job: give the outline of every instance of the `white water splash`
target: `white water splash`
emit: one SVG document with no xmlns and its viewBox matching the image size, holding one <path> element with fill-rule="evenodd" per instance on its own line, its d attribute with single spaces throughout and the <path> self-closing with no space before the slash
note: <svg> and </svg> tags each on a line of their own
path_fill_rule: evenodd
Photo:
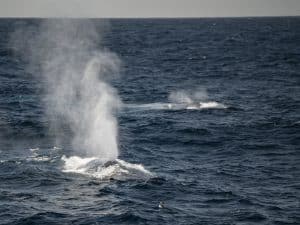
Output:
<svg viewBox="0 0 300 225">
<path fill-rule="evenodd" d="M 112 161 L 106 161 L 96 157 L 83 158 L 76 156 L 69 157 L 63 156 L 62 159 L 65 163 L 63 171 L 69 173 L 75 173 L 84 175 L 104 180 L 113 178 L 122 180 L 127 179 L 141 179 L 145 180 L 150 178 L 154 175 L 150 171 L 146 170 L 141 164 L 135 164 L 129 163 L 119 159 Z"/>
</svg>

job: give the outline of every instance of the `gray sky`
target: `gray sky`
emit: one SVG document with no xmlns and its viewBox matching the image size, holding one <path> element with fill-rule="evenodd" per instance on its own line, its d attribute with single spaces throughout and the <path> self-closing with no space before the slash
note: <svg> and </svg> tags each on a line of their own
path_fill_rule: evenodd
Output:
<svg viewBox="0 0 300 225">
<path fill-rule="evenodd" d="M 249 16 L 277 16 L 300 15 L 300 0 L 0 0 L 0 17 L 99 17 L 103 18 L 112 17 L 206 17 Z"/>
</svg>

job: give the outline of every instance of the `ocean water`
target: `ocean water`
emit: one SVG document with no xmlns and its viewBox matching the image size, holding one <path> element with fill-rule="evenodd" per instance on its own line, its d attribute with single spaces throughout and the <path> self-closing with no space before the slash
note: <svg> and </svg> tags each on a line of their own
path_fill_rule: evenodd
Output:
<svg viewBox="0 0 300 225">
<path fill-rule="evenodd" d="M 95 29 L 90 34 L 89 25 L 71 31 L 72 35 L 83 42 L 57 42 L 53 46 L 63 48 L 52 52 L 52 47 L 40 52 L 55 37 L 70 32 L 69 26 L 87 20 L 75 20 L 49 32 L 37 40 L 40 25 L 46 20 L 15 19 L 0 19 L 0 224 L 279 224 L 300 224 L 300 17 L 287 17 L 281 18 L 160 19 L 117 19 L 108 21 L 92 20 Z M 81 48 L 88 35 L 93 42 L 98 32 L 100 45 L 93 45 L 93 51 L 101 51 L 100 60 L 106 65 L 116 61 L 118 69 L 111 71 L 112 66 L 105 70 L 106 74 L 117 73 L 102 83 L 90 82 L 82 95 L 95 87 L 108 92 L 93 92 L 78 103 L 73 92 L 78 88 L 71 79 L 83 78 Z M 108 104 L 101 104 L 95 114 L 90 113 L 106 93 L 111 93 Z M 53 82 L 68 76 L 61 86 L 53 88 Z M 100 124 L 100 133 L 90 131 L 95 123 Z M 85 103 L 96 96 L 95 101 L 86 107 Z M 113 56 L 102 58 L 108 50 Z M 110 107 L 113 102 L 118 102 L 116 109 Z M 65 65 L 74 65 L 66 71 Z M 54 20 L 54 24 L 59 24 L 62 20 Z M 102 149 L 97 156 L 98 145 Z M 50 74 L 46 79 L 43 73 Z"/>
</svg>

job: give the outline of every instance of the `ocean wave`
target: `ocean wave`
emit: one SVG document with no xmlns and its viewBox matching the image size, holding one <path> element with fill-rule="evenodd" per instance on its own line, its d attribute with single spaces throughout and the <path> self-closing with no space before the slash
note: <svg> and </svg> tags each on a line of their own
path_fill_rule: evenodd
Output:
<svg viewBox="0 0 300 225">
<path fill-rule="evenodd" d="M 63 172 L 70 173 L 75 173 L 84 175 L 104 180 L 111 179 L 121 180 L 134 179 L 141 179 L 146 180 L 154 176 L 152 173 L 146 169 L 145 169 L 143 165 L 130 163 L 120 159 L 118 159 L 111 161 L 107 161 L 96 157 L 82 158 L 78 156 L 73 156 L 69 157 L 63 156 L 61 158 L 64 162 Z"/>
<path fill-rule="evenodd" d="M 58 160 L 58 158 L 60 158 L 59 154 L 57 153 L 61 148 L 55 146 L 51 148 L 40 149 L 39 147 L 32 148 L 28 148 L 31 153 L 32 154 L 26 157 L 26 161 L 31 162 L 35 161 L 36 162 L 48 162 L 52 163 Z"/>
</svg>

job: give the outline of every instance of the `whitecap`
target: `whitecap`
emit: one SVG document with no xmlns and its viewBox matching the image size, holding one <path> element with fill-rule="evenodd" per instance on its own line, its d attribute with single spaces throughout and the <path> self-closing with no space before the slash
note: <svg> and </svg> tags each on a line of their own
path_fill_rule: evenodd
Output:
<svg viewBox="0 0 300 225">
<path fill-rule="evenodd" d="M 35 153 L 34 154 L 26 159 L 28 161 L 44 162 L 47 162 L 51 160 L 52 159 L 48 156 L 44 155 L 39 155 Z"/>
<path fill-rule="evenodd" d="M 51 158 L 47 156 L 38 156 L 31 159 L 34 161 L 46 162 L 51 160 Z"/>
<path fill-rule="evenodd" d="M 32 152 L 40 151 L 39 150 L 38 146 L 37 148 L 30 148 L 29 150 Z"/>
</svg>

